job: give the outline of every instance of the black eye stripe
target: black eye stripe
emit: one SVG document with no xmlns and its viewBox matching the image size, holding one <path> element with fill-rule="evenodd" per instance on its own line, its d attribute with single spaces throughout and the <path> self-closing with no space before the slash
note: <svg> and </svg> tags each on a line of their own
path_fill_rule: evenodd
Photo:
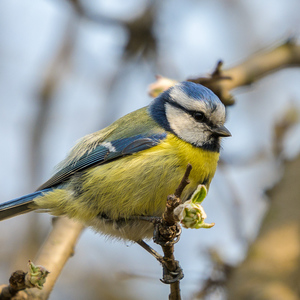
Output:
<svg viewBox="0 0 300 300">
<path fill-rule="evenodd" d="M 214 127 L 213 123 L 207 118 L 204 112 L 200 111 L 192 111 L 185 108 L 176 102 L 170 101 L 171 100 L 166 100 L 166 103 L 170 104 L 172 106 L 182 110 L 183 111 L 187 113 L 191 116 L 198 122 L 206 123 L 208 125 L 212 127 Z M 200 120 L 195 119 L 197 118 L 196 116 L 197 114 L 201 114 L 203 115 L 203 119 L 202 120 L 198 119 Z"/>
<path fill-rule="evenodd" d="M 191 114 L 191 111 L 188 110 L 176 102 L 171 101 L 169 100 L 164 101 L 174 107 L 178 108 L 184 111 L 189 114 Z"/>
</svg>

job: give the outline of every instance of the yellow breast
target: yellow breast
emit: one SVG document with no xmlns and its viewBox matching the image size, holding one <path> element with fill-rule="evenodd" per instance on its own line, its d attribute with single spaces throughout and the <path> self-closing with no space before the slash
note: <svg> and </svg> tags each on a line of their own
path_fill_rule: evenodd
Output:
<svg viewBox="0 0 300 300">
<path fill-rule="evenodd" d="M 188 163 L 193 166 L 190 176 L 190 183 L 184 191 L 182 197 L 185 201 L 199 184 L 203 183 L 208 187 L 214 175 L 219 157 L 219 153 L 207 151 L 193 146 L 183 141 L 170 133 L 163 142 L 156 146 L 144 151 L 139 152 L 87 170 L 82 177 L 74 178 L 69 190 L 57 190 L 41 198 L 38 206 L 51 210 L 55 214 L 55 205 L 66 211 L 69 216 L 86 221 L 103 214 L 112 219 L 125 218 L 142 215 L 153 216 L 160 216 L 164 210 L 167 196 L 174 193 L 182 178 Z M 75 185 L 79 192 L 75 193 L 70 189 Z M 48 203 L 52 203 L 53 207 L 45 207 Z M 51 201 L 47 201 L 46 197 L 52 197 Z"/>
</svg>

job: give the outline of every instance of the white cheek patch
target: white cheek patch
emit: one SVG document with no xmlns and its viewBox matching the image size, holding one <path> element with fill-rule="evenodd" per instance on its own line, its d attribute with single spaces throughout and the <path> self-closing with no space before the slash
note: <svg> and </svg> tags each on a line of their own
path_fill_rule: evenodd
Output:
<svg viewBox="0 0 300 300">
<path fill-rule="evenodd" d="M 112 142 L 104 142 L 100 144 L 102 146 L 106 148 L 111 152 L 116 152 L 116 148 L 110 143 Z"/>
<path fill-rule="evenodd" d="M 166 109 L 166 115 L 171 128 L 178 137 L 185 141 L 195 145 L 200 146 L 204 144 L 208 140 L 210 132 L 207 129 L 205 124 L 196 122 L 193 118 L 186 113 L 179 109 L 167 103 L 165 107 Z"/>
</svg>

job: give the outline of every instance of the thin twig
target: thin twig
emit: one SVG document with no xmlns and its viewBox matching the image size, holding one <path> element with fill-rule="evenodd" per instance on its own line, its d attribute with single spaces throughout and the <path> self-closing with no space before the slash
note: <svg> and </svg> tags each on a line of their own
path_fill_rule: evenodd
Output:
<svg viewBox="0 0 300 300">
<path fill-rule="evenodd" d="M 188 164 L 184 175 L 178 187 L 173 195 L 169 195 L 167 201 L 165 211 L 162 218 L 162 221 L 156 224 L 155 228 L 154 237 L 154 241 L 161 246 L 164 253 L 163 276 L 162 282 L 170 284 L 170 291 L 169 300 L 181 300 L 180 290 L 180 286 L 179 282 L 183 277 L 183 273 L 178 261 L 175 260 L 174 251 L 174 245 L 179 239 L 181 231 L 180 226 L 178 225 L 174 215 L 174 209 L 182 203 L 180 197 L 185 187 L 190 183 L 188 178 L 192 169 L 191 164 Z"/>
<path fill-rule="evenodd" d="M 190 164 L 188 164 L 184 175 L 182 179 L 180 184 L 176 190 L 174 194 L 176 198 L 177 197 L 180 198 L 182 193 L 184 189 L 190 182 L 188 178 L 189 178 L 190 173 L 192 169 L 192 165 Z"/>
</svg>

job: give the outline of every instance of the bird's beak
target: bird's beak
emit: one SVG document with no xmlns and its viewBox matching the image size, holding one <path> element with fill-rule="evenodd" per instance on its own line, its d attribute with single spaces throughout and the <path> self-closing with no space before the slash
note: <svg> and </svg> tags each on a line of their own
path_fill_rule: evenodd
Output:
<svg viewBox="0 0 300 300">
<path fill-rule="evenodd" d="M 231 135 L 230 131 L 224 126 L 218 126 L 220 127 L 213 128 L 212 131 L 213 134 L 218 136 L 221 137 L 230 137 Z"/>
</svg>

